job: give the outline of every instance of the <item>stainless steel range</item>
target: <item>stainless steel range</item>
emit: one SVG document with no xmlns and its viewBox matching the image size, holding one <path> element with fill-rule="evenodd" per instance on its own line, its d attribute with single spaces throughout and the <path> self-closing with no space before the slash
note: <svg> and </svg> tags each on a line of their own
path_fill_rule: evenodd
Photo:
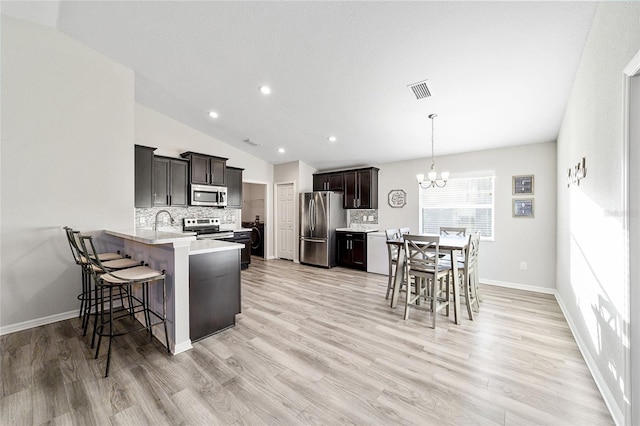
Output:
<svg viewBox="0 0 640 426">
<path fill-rule="evenodd" d="M 184 220 L 183 231 L 188 232 L 195 232 L 197 239 L 215 239 L 234 238 L 234 232 L 229 230 L 220 230 L 220 218 L 185 218 Z"/>
</svg>

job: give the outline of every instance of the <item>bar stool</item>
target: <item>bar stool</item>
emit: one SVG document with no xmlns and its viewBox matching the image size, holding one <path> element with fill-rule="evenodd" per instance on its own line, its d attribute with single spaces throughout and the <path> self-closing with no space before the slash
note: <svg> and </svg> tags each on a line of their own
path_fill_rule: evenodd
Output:
<svg viewBox="0 0 640 426">
<path fill-rule="evenodd" d="M 77 260 L 77 263 L 82 267 L 83 291 L 78 297 L 81 301 L 81 311 L 79 315 L 82 319 L 83 335 L 86 335 L 91 314 L 94 309 L 94 316 L 97 312 L 97 297 L 92 296 L 96 289 L 91 287 L 91 268 L 96 268 L 87 260 L 97 258 L 102 261 L 103 266 L 107 268 L 107 272 L 137 266 L 141 266 L 143 262 L 132 259 L 128 256 L 123 257 L 120 253 L 98 253 L 92 243 L 89 246 L 91 251 L 85 251 L 86 249 L 80 244 L 79 239 L 82 234 L 78 231 L 73 231 L 71 228 L 65 227 L 71 248 L 72 252 Z M 96 321 L 94 321 L 94 329 L 91 346 L 94 347 L 95 339 Z M 99 273 L 103 273 L 103 271 L 95 271 Z M 120 294 L 121 299 L 123 294 Z"/>
<path fill-rule="evenodd" d="M 99 257 L 90 258 L 91 269 L 96 285 L 96 292 L 100 309 L 100 321 L 95 329 L 98 336 L 95 358 L 99 356 L 100 346 L 103 335 L 109 338 L 105 377 L 109 377 L 112 342 L 115 337 L 142 330 L 147 330 L 151 339 L 153 339 L 152 327 L 163 324 L 167 351 L 170 354 L 166 316 L 166 290 L 165 273 L 153 269 L 146 266 L 140 266 L 108 272 L 108 268 L 100 261 Z M 149 307 L 149 285 L 162 282 L 162 313 L 157 313 Z M 128 295 L 128 307 L 114 305 L 114 290 L 125 291 Z M 87 245 L 93 246 L 92 236 L 81 236 L 80 241 L 84 251 L 88 252 Z M 116 323 L 124 322 L 127 317 L 134 323 L 123 330 L 116 330 Z M 134 288 L 141 288 L 141 293 L 139 297 L 134 295 Z M 135 314 L 142 314 L 144 323 L 143 325 Z M 155 322 L 151 322 L 151 316 L 157 318 Z M 104 306 L 107 298 L 108 307 Z"/>
<path fill-rule="evenodd" d="M 80 294 L 78 294 L 77 299 L 81 301 L 78 318 L 82 318 L 85 309 L 85 305 L 90 298 L 91 292 L 89 280 L 90 278 L 90 274 L 88 270 L 88 262 L 85 256 L 82 255 L 77 244 L 76 236 L 80 233 L 67 226 L 63 227 L 65 231 L 67 238 L 75 263 L 81 267 L 82 279 L 82 290 Z M 109 261 L 123 258 L 119 251 L 116 253 L 99 253 L 98 256 L 104 261 Z"/>
</svg>

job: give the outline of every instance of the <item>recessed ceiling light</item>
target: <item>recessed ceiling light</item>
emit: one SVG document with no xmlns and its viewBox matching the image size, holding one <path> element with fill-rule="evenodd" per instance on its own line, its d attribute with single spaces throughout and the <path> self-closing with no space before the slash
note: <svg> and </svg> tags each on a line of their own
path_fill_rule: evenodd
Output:
<svg viewBox="0 0 640 426">
<path fill-rule="evenodd" d="M 338 139 L 334 136 L 330 136 L 326 139 L 330 142 L 336 142 L 337 140 Z"/>
<path fill-rule="evenodd" d="M 259 89 L 259 91 L 263 94 L 267 95 L 271 93 L 271 89 L 267 86 L 260 86 Z"/>
<path fill-rule="evenodd" d="M 283 148 L 279 148 L 278 151 L 280 153 L 284 153 L 285 151 L 285 149 Z"/>
<path fill-rule="evenodd" d="M 218 113 L 214 111 L 210 111 L 208 115 L 212 118 L 218 118 Z"/>
</svg>

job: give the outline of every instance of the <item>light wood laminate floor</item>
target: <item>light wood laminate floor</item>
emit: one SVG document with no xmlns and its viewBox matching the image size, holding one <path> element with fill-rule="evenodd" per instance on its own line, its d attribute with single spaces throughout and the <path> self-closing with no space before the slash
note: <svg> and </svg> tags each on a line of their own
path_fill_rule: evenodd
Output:
<svg viewBox="0 0 640 426">
<path fill-rule="evenodd" d="M 424 308 L 412 309 L 409 321 L 402 320 L 403 308 L 390 309 L 385 297 L 386 277 L 343 268 L 321 269 L 279 260 L 263 261 L 255 259 L 248 270 L 242 272 L 242 311 L 235 327 L 193 344 L 193 350 L 171 357 L 157 341 L 152 342 L 142 333 L 124 336 L 114 342 L 110 378 L 103 378 L 106 349 L 97 361 L 88 347 L 89 339 L 81 337 L 80 322 L 76 318 L 0 337 L 2 392 L 0 424 L 137 425 L 141 424 L 242 425 L 354 424 L 359 425 L 609 425 L 613 423 L 553 296 L 482 285 L 484 300 L 475 321 L 468 320 L 463 306 L 460 326 L 439 313 L 436 331 L 428 327 L 430 315 Z"/>
</svg>

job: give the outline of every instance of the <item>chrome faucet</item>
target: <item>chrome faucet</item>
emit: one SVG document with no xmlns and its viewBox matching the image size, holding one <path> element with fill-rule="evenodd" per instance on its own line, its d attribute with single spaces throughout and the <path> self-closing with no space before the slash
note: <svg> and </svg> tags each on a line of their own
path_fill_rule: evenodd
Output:
<svg viewBox="0 0 640 426">
<path fill-rule="evenodd" d="M 171 224 L 175 223 L 175 222 L 171 215 L 169 211 L 162 209 L 157 212 L 155 218 L 154 230 L 157 231 L 158 227 L 158 218 L 161 213 L 167 213 L 169 216 Z"/>
</svg>

